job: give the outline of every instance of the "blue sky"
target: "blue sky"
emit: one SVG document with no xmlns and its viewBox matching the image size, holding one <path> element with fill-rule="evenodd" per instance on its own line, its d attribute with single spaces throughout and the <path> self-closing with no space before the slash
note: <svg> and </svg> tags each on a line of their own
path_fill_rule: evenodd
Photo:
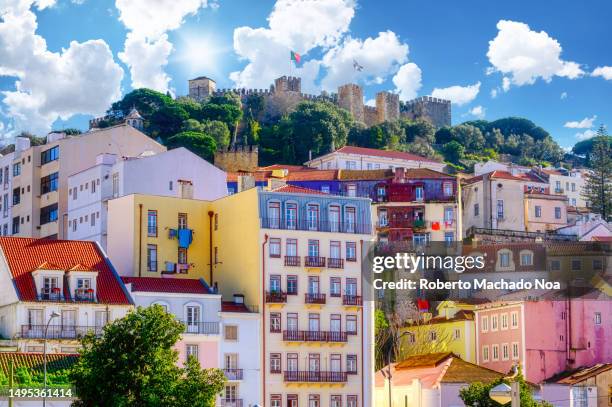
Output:
<svg viewBox="0 0 612 407">
<path fill-rule="evenodd" d="M 612 15 L 612 3 L 602 0 L 585 3 L 565 1 L 461 2 L 454 1 L 328 0 L 284 1 L 212 0 L 7 0 L 0 3 L 0 132 L 7 140 L 19 130 L 30 130 L 42 135 L 51 128 L 74 126 L 85 128 L 88 117 L 103 112 L 110 103 L 135 87 L 146 86 L 184 96 L 188 78 L 203 74 L 215 79 L 219 88 L 239 86 L 267 88 L 274 77 L 290 73 L 289 49 L 303 54 L 302 66 L 290 68 L 303 78 L 303 87 L 307 92 L 333 91 L 340 84 L 353 81 L 364 85 L 366 103 L 380 90 L 396 90 L 402 99 L 431 94 L 453 100 L 453 123 L 480 118 L 491 120 L 507 116 L 526 116 L 546 129 L 565 148 L 588 136 L 601 124 L 612 124 L 612 41 L 612 29 L 606 16 Z M 365 67 L 361 72 L 353 70 L 353 59 Z"/>
</svg>

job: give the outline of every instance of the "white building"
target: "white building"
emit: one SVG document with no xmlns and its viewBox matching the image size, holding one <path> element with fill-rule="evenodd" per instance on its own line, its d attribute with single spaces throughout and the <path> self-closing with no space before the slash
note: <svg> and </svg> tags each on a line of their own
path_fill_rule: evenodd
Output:
<svg viewBox="0 0 612 407">
<path fill-rule="evenodd" d="M 11 234 L 11 227 L 12 213 L 11 209 L 12 179 L 12 166 L 15 153 L 13 152 L 0 156 L 0 235 L 7 236 Z M 26 142 L 29 148 L 29 139 L 20 137 L 18 137 L 16 141 L 16 148 L 21 148 Z"/>
<path fill-rule="evenodd" d="M 584 187 L 586 183 L 586 176 L 590 170 L 582 169 L 568 170 L 564 168 L 545 168 L 540 171 L 547 176 L 551 193 L 564 195 L 568 197 L 568 202 L 570 206 L 583 208 L 587 206 L 587 203 L 582 195 Z"/>
<path fill-rule="evenodd" d="M 345 146 L 332 152 L 308 161 L 305 165 L 312 168 L 323 169 L 371 170 L 378 169 L 411 168 L 428 168 L 436 171 L 443 172 L 445 164 L 435 160 L 419 156 L 411 153 L 396 151 L 367 148 L 352 146 Z"/>
<path fill-rule="evenodd" d="M 163 196 L 169 196 L 207 200 L 214 200 L 227 195 L 226 173 L 184 148 L 178 148 L 157 154 L 146 153 L 138 157 L 121 157 L 111 154 L 99 154 L 94 166 L 70 176 L 68 180 L 68 238 L 73 239 L 98 241 L 106 250 L 107 228 L 107 200 L 135 193 Z"/>
<path fill-rule="evenodd" d="M 516 176 L 530 172 L 531 168 L 526 166 L 522 166 L 514 163 L 508 162 L 499 162 L 495 160 L 489 160 L 483 163 L 479 162 L 474 164 L 474 175 L 477 176 L 481 175 L 495 171 L 504 171 Z"/>
<path fill-rule="evenodd" d="M 76 353 L 80 345 L 80 338 L 88 332 L 101 333 L 107 322 L 124 317 L 133 305 L 110 261 L 95 242 L 69 241 L 12 237 L 0 237 L 0 336 L 11 340 L 20 352 L 43 352 L 43 340 L 45 336 L 45 326 L 49 324 L 47 332 L 47 351 L 51 353 Z"/>
<path fill-rule="evenodd" d="M 246 407 L 258 404 L 260 397 L 261 377 L 259 353 L 253 351 L 259 344 L 260 314 L 251 312 L 244 304 L 241 296 L 237 296 L 234 302 L 222 302 L 221 296 L 209 287 L 203 279 L 183 279 L 144 277 L 121 277 L 136 306 L 161 305 L 167 311 L 185 324 L 185 332 L 177 343 L 176 348 L 179 354 L 179 363 L 184 363 L 190 355 L 196 357 L 203 368 L 219 368 L 223 370 L 228 380 L 225 388 L 219 399 L 219 405 L 229 407 Z"/>
</svg>

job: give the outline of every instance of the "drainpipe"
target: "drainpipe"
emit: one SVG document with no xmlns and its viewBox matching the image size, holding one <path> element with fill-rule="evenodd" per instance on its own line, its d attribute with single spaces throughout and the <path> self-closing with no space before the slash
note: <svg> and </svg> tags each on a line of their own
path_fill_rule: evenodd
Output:
<svg viewBox="0 0 612 407">
<path fill-rule="evenodd" d="M 265 384 L 266 366 L 266 328 L 265 305 L 265 247 L 268 241 L 268 234 L 264 234 L 264 240 L 262 243 L 262 284 L 261 282 L 262 290 L 262 350 L 263 348 L 262 355 L 262 405 L 266 405 L 266 388 Z"/>
<path fill-rule="evenodd" d="M 364 296 L 363 287 L 362 283 L 361 293 L 362 297 L 361 318 L 361 334 L 362 338 L 361 343 L 361 378 L 362 386 L 361 403 L 361 407 L 365 406 L 365 382 L 364 359 L 365 354 L 364 351 L 365 334 L 364 331 L 364 314 L 363 307 L 365 306 L 363 302 L 363 294 Z M 363 238 L 360 241 L 360 255 L 363 260 Z M 370 387 L 373 391 L 374 383 Z"/>
<path fill-rule="evenodd" d="M 143 204 L 139 204 L 139 251 L 138 260 L 139 258 L 138 267 L 138 276 L 142 278 L 142 222 Z"/>
<path fill-rule="evenodd" d="M 213 262 L 213 221 L 214 212 L 212 211 L 208 211 L 209 221 L 209 249 L 210 267 L 209 272 L 210 280 L 210 285 L 213 286 L 213 271 L 214 267 Z"/>
</svg>

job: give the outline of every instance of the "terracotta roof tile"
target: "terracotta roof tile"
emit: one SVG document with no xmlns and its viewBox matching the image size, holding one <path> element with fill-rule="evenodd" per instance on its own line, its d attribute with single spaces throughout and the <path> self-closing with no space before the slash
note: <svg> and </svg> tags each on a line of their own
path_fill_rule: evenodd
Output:
<svg viewBox="0 0 612 407">
<path fill-rule="evenodd" d="M 612 369 L 612 363 L 608 363 L 606 364 L 598 364 L 588 367 L 581 367 L 577 369 L 567 372 L 563 372 L 552 377 L 546 380 L 546 382 L 552 383 L 573 385 L 584 381 L 590 378 L 595 377 Z"/>
<path fill-rule="evenodd" d="M 87 267 L 82 264 L 78 263 L 69 269 L 68 271 L 81 271 L 86 272 L 97 271 L 92 269 L 91 267 Z"/>
<path fill-rule="evenodd" d="M 120 280 L 110 265 L 110 261 L 104 256 L 95 242 L 25 238 L 15 237 L 0 237 L 0 246 L 9 267 L 19 298 L 23 301 L 37 301 L 35 285 L 31 273 L 41 265 L 46 262 L 57 265 L 61 270 L 68 270 L 77 264 L 80 264 L 87 268 L 98 271 L 97 290 L 97 298 L 100 303 L 113 304 L 131 304 L 124 291 Z"/>
<path fill-rule="evenodd" d="M 203 281 L 199 279 L 173 278 L 147 277 L 121 277 L 125 284 L 131 284 L 131 291 L 136 292 L 150 292 L 173 293 L 196 294 L 210 294 L 212 293 L 208 286 Z"/>
<path fill-rule="evenodd" d="M 298 165 L 273 164 L 269 166 L 259 167 L 258 171 L 269 171 L 281 169 L 286 169 L 290 171 L 292 171 L 311 170 L 311 168 L 309 167 Z"/>
<path fill-rule="evenodd" d="M 339 179 L 339 170 L 305 170 L 301 171 L 295 172 L 290 172 L 285 179 L 288 181 L 329 181 Z"/>
<path fill-rule="evenodd" d="M 437 353 L 433 353 L 411 356 L 405 359 L 401 362 L 397 363 L 396 369 L 407 369 L 425 367 L 433 367 L 443 362 L 447 359 L 453 355 L 452 352 L 441 352 Z"/>
<path fill-rule="evenodd" d="M 222 304 L 222 312 L 251 312 L 245 304 L 236 303 L 231 301 L 223 301 Z"/>
<path fill-rule="evenodd" d="M 503 374 L 463 360 L 457 357 L 453 356 L 449 365 L 440 381 L 443 383 L 466 383 L 470 384 L 475 382 L 490 383 L 504 376 Z"/>
<path fill-rule="evenodd" d="M 338 179 L 343 180 L 383 180 L 388 179 L 393 177 L 393 170 L 387 169 L 375 169 L 373 170 L 339 170 Z"/>
<path fill-rule="evenodd" d="M 384 150 L 368 148 L 353 146 L 345 146 L 335 151 L 340 153 L 351 154 L 366 155 L 397 159 L 424 162 L 439 163 L 439 162 L 425 157 L 419 156 L 415 154 L 404 152 L 388 150 Z"/>
</svg>

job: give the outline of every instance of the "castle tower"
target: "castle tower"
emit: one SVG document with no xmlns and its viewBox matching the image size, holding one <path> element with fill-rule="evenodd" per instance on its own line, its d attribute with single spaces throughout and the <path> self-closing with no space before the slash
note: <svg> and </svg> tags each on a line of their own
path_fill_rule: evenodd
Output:
<svg viewBox="0 0 612 407">
<path fill-rule="evenodd" d="M 401 116 L 411 120 L 422 119 L 430 122 L 437 129 L 443 127 L 447 127 L 451 125 L 451 101 L 428 96 L 424 96 L 406 102 L 403 109 L 402 108 Z"/>
<path fill-rule="evenodd" d="M 346 84 L 338 87 L 338 106 L 347 110 L 352 114 L 353 118 L 357 121 L 365 123 L 364 113 L 363 92 L 362 87 L 356 84 Z"/>
<path fill-rule="evenodd" d="M 383 91 L 376 94 L 377 123 L 381 123 L 385 121 L 394 121 L 398 119 L 400 114 L 399 107 L 399 95 L 387 91 Z"/>
<path fill-rule="evenodd" d="M 274 80 L 275 82 L 274 86 L 275 92 L 287 92 L 289 91 L 294 92 L 301 93 L 301 78 L 297 77 L 289 76 L 283 76 Z"/>
<path fill-rule="evenodd" d="M 201 76 L 196 78 L 189 80 L 189 97 L 199 102 L 211 96 L 216 90 L 216 82 L 210 78 L 203 76 Z"/>
<path fill-rule="evenodd" d="M 140 131 L 143 131 L 144 127 L 144 120 L 137 110 L 133 107 L 130 112 L 127 116 L 125 120 L 126 123 L 131 126 Z"/>
</svg>

